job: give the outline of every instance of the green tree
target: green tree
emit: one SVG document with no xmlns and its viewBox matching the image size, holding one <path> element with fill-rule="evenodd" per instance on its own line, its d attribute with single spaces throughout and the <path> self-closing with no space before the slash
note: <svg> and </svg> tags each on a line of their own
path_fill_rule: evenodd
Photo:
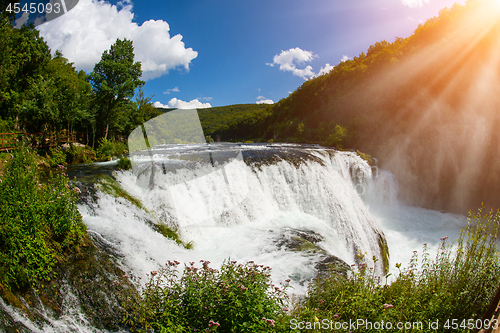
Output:
<svg viewBox="0 0 500 333">
<path fill-rule="evenodd" d="M 59 120 L 61 128 L 65 128 L 69 132 L 76 130 L 81 130 L 88 129 L 91 116 L 89 102 L 92 96 L 90 84 L 86 80 L 86 75 L 84 71 L 77 72 L 73 66 L 73 64 L 63 57 L 59 51 L 56 51 L 55 57 L 49 62 L 48 71 L 54 79 L 56 90 L 54 98 L 57 104 L 59 111 Z"/>
<path fill-rule="evenodd" d="M 330 146 L 334 146 L 340 148 L 342 147 L 342 144 L 344 140 L 348 133 L 347 134 L 347 129 L 339 125 L 335 125 L 334 132 L 329 135 L 326 142 L 326 145 Z"/>
<path fill-rule="evenodd" d="M 4 119 L 15 119 L 17 123 L 23 123 L 21 112 L 23 112 L 23 103 L 31 97 L 28 91 L 32 88 L 33 84 L 43 85 L 46 83 L 38 80 L 47 80 L 47 77 L 43 78 L 44 72 L 47 65 L 51 58 L 48 46 L 40 36 L 38 31 L 31 26 L 24 26 L 19 29 L 14 29 L 7 19 L 0 15 L 0 117 Z"/>
<path fill-rule="evenodd" d="M 125 39 L 121 40 L 117 39 L 110 49 L 105 51 L 102 55 L 100 62 L 96 64 L 93 71 L 90 75 L 90 82 L 95 93 L 98 104 L 105 123 L 104 136 L 107 140 L 110 124 L 113 120 L 114 113 L 120 110 L 127 109 L 122 106 L 125 104 L 129 104 L 135 93 L 135 89 L 145 84 L 140 79 L 142 72 L 140 62 L 134 62 L 134 50 L 132 41 Z"/>
</svg>

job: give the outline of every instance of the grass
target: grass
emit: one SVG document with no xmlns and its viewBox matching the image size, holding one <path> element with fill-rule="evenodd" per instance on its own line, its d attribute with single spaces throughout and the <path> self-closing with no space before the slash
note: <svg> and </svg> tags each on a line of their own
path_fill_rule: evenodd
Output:
<svg viewBox="0 0 500 333">
<path fill-rule="evenodd" d="M 128 201 L 133 205 L 142 210 L 153 216 L 155 215 L 148 210 L 139 199 L 131 195 L 125 190 L 121 186 L 115 179 L 108 175 L 101 175 L 96 183 L 97 188 L 103 192 L 112 196 L 116 198 L 121 197 Z M 192 249 L 194 245 L 192 242 L 187 242 L 183 241 L 177 231 L 168 226 L 166 223 L 160 222 L 155 223 L 149 223 L 150 227 L 161 234 L 165 237 L 173 240 L 179 245 L 187 249 Z"/>
<path fill-rule="evenodd" d="M 131 195 L 125 190 L 121 186 L 115 179 L 108 175 L 101 175 L 98 180 L 96 184 L 97 188 L 103 192 L 112 196 L 116 198 L 121 197 L 128 201 L 135 206 L 140 209 L 147 212 L 149 211 L 145 208 L 140 200 Z"/>
</svg>

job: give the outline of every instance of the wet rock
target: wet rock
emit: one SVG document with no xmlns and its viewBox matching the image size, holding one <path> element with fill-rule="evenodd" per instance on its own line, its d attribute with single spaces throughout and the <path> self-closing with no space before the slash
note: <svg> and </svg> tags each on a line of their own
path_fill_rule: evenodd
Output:
<svg viewBox="0 0 500 333">
<path fill-rule="evenodd" d="M 278 238 L 275 243 L 278 248 L 297 252 L 301 252 L 305 255 L 316 256 L 320 259 L 315 261 L 314 267 L 318 273 L 318 277 L 326 277 L 333 272 L 345 275 L 350 270 L 350 266 L 338 257 L 330 254 L 322 248 L 319 244 L 324 238 L 323 236 L 311 230 L 300 230 L 287 228 L 281 231 L 279 238 Z"/>
</svg>

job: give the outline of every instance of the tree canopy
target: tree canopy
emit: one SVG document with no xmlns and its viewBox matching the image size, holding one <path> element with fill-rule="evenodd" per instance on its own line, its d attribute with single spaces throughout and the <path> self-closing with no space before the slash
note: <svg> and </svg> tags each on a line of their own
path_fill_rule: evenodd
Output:
<svg viewBox="0 0 500 333">
<path fill-rule="evenodd" d="M 61 52 L 57 51 L 52 55 L 48 46 L 33 25 L 23 26 L 18 30 L 13 27 L 12 17 L 2 14 L 0 18 L 0 132 L 23 132 L 48 134 L 53 132 L 57 135 L 63 130 L 82 133 L 86 139 L 86 144 L 93 145 L 102 138 L 124 139 L 138 125 L 159 114 L 151 102 L 151 97 L 146 97 L 142 91 L 138 93 L 134 101 L 135 91 L 145 83 L 139 79 L 142 74 L 140 62 L 134 62 L 134 50 L 132 41 L 126 39 L 117 41 L 111 48 L 103 53 L 101 60 L 90 75 L 75 69 L 74 65 L 65 58 Z"/>
<path fill-rule="evenodd" d="M 134 95 L 136 89 L 144 84 L 140 79 L 142 72 L 140 62 L 134 62 L 133 44 L 131 40 L 123 39 L 124 40 L 117 39 L 110 49 L 105 51 L 102 55 L 100 62 L 96 64 L 93 71 L 90 75 L 90 82 L 95 93 L 97 102 L 104 117 L 106 126 L 105 129 L 104 138 L 107 139 L 109 130 L 110 123 L 115 117 L 111 117 L 113 113 L 126 110 L 131 99 Z"/>
</svg>

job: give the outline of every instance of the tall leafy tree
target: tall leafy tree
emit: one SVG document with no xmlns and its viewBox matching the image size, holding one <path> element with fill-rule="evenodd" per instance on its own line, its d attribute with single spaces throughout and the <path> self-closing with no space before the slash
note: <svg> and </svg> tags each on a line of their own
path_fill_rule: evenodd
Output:
<svg viewBox="0 0 500 333">
<path fill-rule="evenodd" d="M 129 104 L 135 93 L 135 89 L 145 84 L 140 79 L 142 72 L 140 62 L 134 62 L 134 48 L 131 40 L 123 39 L 124 40 L 117 39 L 110 49 L 103 53 L 100 62 L 96 64 L 93 71 L 90 75 L 90 81 L 100 108 L 101 115 L 103 116 L 105 125 L 104 136 L 107 139 L 110 127 L 110 123 L 115 119 L 119 119 L 123 117 L 116 117 L 115 113 L 128 109 L 122 104 Z"/>
<path fill-rule="evenodd" d="M 17 123 L 24 123 L 21 114 L 22 110 L 21 105 L 29 98 L 28 90 L 32 87 L 33 83 L 41 79 L 44 74 L 47 65 L 51 58 L 49 48 L 43 39 L 39 36 L 39 32 L 32 26 L 24 26 L 19 29 L 14 29 L 10 23 L 5 23 L 7 19 L 0 14 L 0 20 L 2 23 L 0 26 L 0 117 L 4 119 L 10 118 L 15 119 Z"/>
</svg>

